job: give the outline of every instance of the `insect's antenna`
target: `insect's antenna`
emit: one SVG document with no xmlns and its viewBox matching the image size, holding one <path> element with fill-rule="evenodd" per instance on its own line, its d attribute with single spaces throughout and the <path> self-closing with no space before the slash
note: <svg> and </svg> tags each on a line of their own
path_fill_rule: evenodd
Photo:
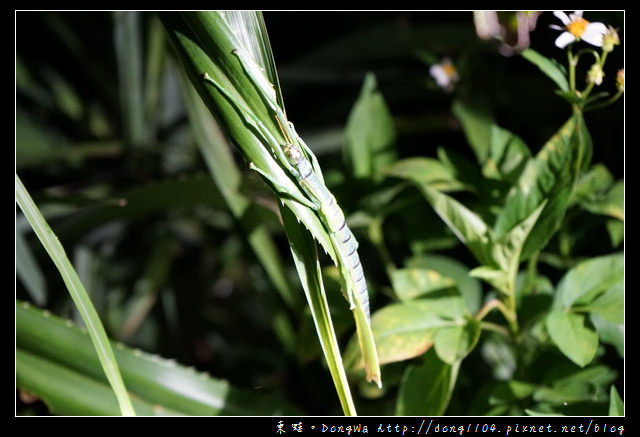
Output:
<svg viewBox="0 0 640 437">
<path fill-rule="evenodd" d="M 282 122 L 279 117 L 276 116 L 276 120 L 285 139 L 288 145 L 289 144 L 293 144 L 293 140 L 292 139 L 289 135 L 288 130 L 283 126 Z"/>
</svg>

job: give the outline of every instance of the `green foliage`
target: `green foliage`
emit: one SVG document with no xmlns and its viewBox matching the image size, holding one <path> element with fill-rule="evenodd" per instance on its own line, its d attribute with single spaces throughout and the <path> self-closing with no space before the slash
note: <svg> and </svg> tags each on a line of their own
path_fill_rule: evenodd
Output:
<svg viewBox="0 0 640 437">
<path fill-rule="evenodd" d="M 624 115 L 615 86 L 615 70 L 623 63 L 621 46 L 606 55 L 581 40 L 564 49 L 556 48 L 546 23 L 535 28 L 533 46 L 518 56 L 502 57 L 492 43 L 476 38 L 471 15 L 420 13 L 332 14 L 230 13 L 16 13 L 16 171 L 49 226 L 48 237 L 57 237 L 109 338 L 117 369 L 139 415 L 504 415 L 623 415 L 624 357 Z M 17 414 L 114 415 L 121 412 L 92 342 L 58 272 L 21 211 L 16 214 L 16 368 Z M 273 87 L 273 96 L 316 156 L 324 179 L 357 239 L 371 301 L 371 329 L 381 364 L 383 388 L 368 384 L 356 325 L 365 323 L 345 302 L 335 250 L 316 210 L 296 200 L 306 196 L 298 181 L 264 143 L 263 134 L 224 93 L 200 77 L 205 71 L 251 111 L 281 147 L 288 140 L 260 90 L 231 50 L 238 44 L 251 45 Z M 445 92 L 431 77 L 428 69 L 446 56 L 458 70 L 459 80 Z M 613 25 L 622 36 L 622 13 L 584 13 L 587 19 Z M 602 63 L 605 75 L 601 86 L 584 82 L 592 62 Z M 244 25 L 244 31 L 229 32 L 222 18 Z M 335 24 L 327 36 L 325 19 Z"/>
</svg>

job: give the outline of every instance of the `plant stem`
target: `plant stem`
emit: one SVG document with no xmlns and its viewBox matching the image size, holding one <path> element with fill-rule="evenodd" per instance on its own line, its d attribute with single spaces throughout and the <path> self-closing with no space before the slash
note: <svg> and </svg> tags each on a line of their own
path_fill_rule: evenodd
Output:
<svg viewBox="0 0 640 437">
<path fill-rule="evenodd" d="M 621 97 L 624 92 L 620 90 L 616 93 L 616 94 L 607 100 L 590 106 L 583 111 L 586 112 L 591 111 L 593 110 L 602 108 L 610 105 L 614 103 Z"/>
<path fill-rule="evenodd" d="M 577 58 L 574 58 L 572 50 L 571 45 L 570 45 L 567 50 L 568 63 L 569 69 L 569 79 L 570 91 L 576 92 L 575 79 L 575 68 L 577 64 Z"/>
<path fill-rule="evenodd" d="M 391 277 L 396 268 L 385 244 L 382 229 L 383 216 L 376 216 L 371 222 L 368 228 L 369 239 L 373 242 L 385 266 L 385 269 L 389 278 Z"/>
<path fill-rule="evenodd" d="M 515 316 L 515 310 L 510 310 L 505 304 L 505 303 L 497 298 L 493 298 L 486 302 L 480 310 L 476 314 L 474 317 L 477 320 L 482 321 L 490 311 L 494 309 L 498 309 L 503 315 L 510 325 L 511 331 L 514 334 L 518 332 L 518 327 L 517 320 Z M 494 326 L 493 330 L 499 331 L 503 333 L 509 333 L 503 328 L 499 329 L 501 330 L 496 329 L 494 324 L 490 324 Z M 484 325 L 488 322 L 483 322 Z"/>
</svg>

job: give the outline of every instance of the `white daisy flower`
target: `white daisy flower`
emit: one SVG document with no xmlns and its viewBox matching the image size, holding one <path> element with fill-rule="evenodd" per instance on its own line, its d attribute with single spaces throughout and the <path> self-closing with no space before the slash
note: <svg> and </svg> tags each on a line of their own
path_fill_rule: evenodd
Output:
<svg viewBox="0 0 640 437">
<path fill-rule="evenodd" d="M 573 42 L 582 40 L 594 46 L 601 47 L 603 43 L 603 37 L 608 31 L 607 27 L 604 23 L 596 22 L 591 23 L 582 17 L 583 11 L 576 11 L 572 14 L 568 15 L 562 11 L 554 11 L 553 13 L 557 18 L 561 20 L 564 26 L 552 25 L 551 28 L 564 31 L 555 41 L 556 46 L 562 49 Z"/>
<path fill-rule="evenodd" d="M 437 64 L 431 66 L 430 71 L 431 76 L 435 79 L 436 83 L 442 88 L 448 91 L 452 90 L 455 83 L 459 80 L 459 76 L 457 71 L 455 67 L 449 58 L 444 58 L 441 63 Z"/>
</svg>

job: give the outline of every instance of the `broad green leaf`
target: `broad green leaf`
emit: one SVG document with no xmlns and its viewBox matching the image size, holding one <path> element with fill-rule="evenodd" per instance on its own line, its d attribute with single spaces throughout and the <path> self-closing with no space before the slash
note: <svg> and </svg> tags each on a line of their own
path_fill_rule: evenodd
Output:
<svg viewBox="0 0 640 437">
<path fill-rule="evenodd" d="M 463 189 L 464 185 L 459 182 L 448 166 L 446 166 L 439 161 L 431 158 L 416 157 L 400 160 L 389 167 L 384 171 L 387 175 L 409 180 L 419 184 L 428 185 L 435 189 L 442 191 L 450 191 Z"/>
<path fill-rule="evenodd" d="M 464 303 L 460 297 L 453 293 L 443 293 L 443 296 L 425 298 L 386 306 L 372 315 L 371 324 L 381 364 L 406 360 L 421 355 L 431 347 L 435 336 L 440 329 L 465 324 L 465 308 Z M 363 368 L 356 342 L 352 339 L 345 353 L 345 366 L 355 369 Z"/>
<path fill-rule="evenodd" d="M 518 223 L 514 223 L 513 227 L 505 230 L 505 234 L 496 237 L 481 218 L 452 197 L 438 191 L 427 184 L 418 182 L 417 185 L 438 215 L 475 256 L 481 265 L 469 273 L 473 276 L 482 278 L 503 292 L 508 293 L 514 292 L 516 274 L 520 259 L 520 254 L 524 243 L 531 230 L 536 224 L 542 210 L 546 204 L 545 199 Z"/>
<path fill-rule="evenodd" d="M 465 325 L 452 327 L 439 330 L 434 339 L 434 346 L 439 358 L 451 365 L 452 365 L 466 357 L 473 349 L 476 345 L 479 339 L 481 331 L 480 323 L 472 318 L 468 318 Z"/>
<path fill-rule="evenodd" d="M 606 226 L 611 242 L 613 248 L 617 248 L 624 240 L 624 223 L 618 220 L 611 219 L 606 222 Z"/>
<path fill-rule="evenodd" d="M 591 151 L 591 141 L 582 116 L 577 114 L 572 116 L 544 146 L 536 156 L 528 162 L 515 185 L 510 192 L 497 218 L 494 228 L 496 234 L 501 235 L 513 228 L 516 223 L 520 223 L 546 200 L 546 205 L 530 234 L 522 250 L 522 259 L 527 259 L 533 253 L 542 249 L 556 231 L 566 211 L 574 182 L 582 169 L 590 161 Z"/>
<path fill-rule="evenodd" d="M 401 301 L 406 301 L 415 299 L 427 294 L 441 290 L 450 288 L 455 286 L 455 282 L 452 279 L 442 275 L 436 271 L 428 269 L 423 269 L 410 268 L 406 269 L 396 269 L 391 274 L 391 282 L 396 295 Z"/>
<path fill-rule="evenodd" d="M 531 230 L 535 225 L 547 201 L 543 201 L 543 203 L 531 213 L 531 215 L 513 228 L 507 234 L 497 238 L 491 245 L 481 246 L 477 248 L 475 254 L 480 259 L 476 253 L 482 254 L 492 264 L 479 267 L 471 271 L 470 275 L 481 278 L 485 280 L 502 292 L 512 296 L 515 292 L 515 283 L 522 249 L 525 241 Z M 489 250 L 489 255 L 485 252 Z"/>
<path fill-rule="evenodd" d="M 536 389 L 536 385 L 527 382 L 516 380 L 512 380 L 499 383 L 491 392 L 489 399 L 489 404 L 491 405 L 510 404 L 516 401 L 525 399 L 532 395 Z"/>
<path fill-rule="evenodd" d="M 460 100 L 455 100 L 452 107 L 452 111 L 461 123 L 468 142 L 475 154 L 477 160 L 480 165 L 484 164 L 489 155 L 491 140 L 491 133 L 493 122 L 493 118 L 487 105 L 484 101 L 476 100 L 471 102 Z"/>
<path fill-rule="evenodd" d="M 590 319 L 594 326 L 599 336 L 601 342 L 609 344 L 615 347 L 620 357 L 624 359 L 625 353 L 625 346 L 624 342 L 625 332 L 625 328 L 623 324 L 613 323 L 606 320 L 594 313 L 590 313 Z"/>
<path fill-rule="evenodd" d="M 624 181 L 619 181 L 604 195 L 597 198 L 582 201 L 581 204 L 584 208 L 593 213 L 598 214 L 607 215 L 618 219 L 624 221 Z"/>
<path fill-rule="evenodd" d="M 566 309 L 576 305 L 585 305 L 590 303 L 601 293 L 615 285 L 624 281 L 624 255 L 620 253 L 611 255 L 592 258 L 577 265 L 567 272 L 558 285 L 554 299 L 554 307 Z"/>
<path fill-rule="evenodd" d="M 426 185 L 420 184 L 419 187 L 433 208 L 440 217 L 455 234 L 461 242 L 467 245 L 481 263 L 490 264 L 491 260 L 487 255 L 485 248 L 490 244 L 489 228 L 480 217 L 453 198 L 438 191 Z"/>
<path fill-rule="evenodd" d="M 574 188 L 570 204 L 572 205 L 578 201 L 587 200 L 595 197 L 609 190 L 614 183 L 613 177 L 608 169 L 603 165 L 598 163 L 592 166 L 588 171 L 581 175 Z"/>
<path fill-rule="evenodd" d="M 486 178 L 482 173 L 482 169 L 467 155 L 457 152 L 453 148 L 438 147 L 437 151 L 437 155 L 440 162 L 451 175 L 452 181 L 449 185 L 451 185 L 451 191 L 456 188 L 454 181 L 461 185 L 460 189 L 464 189 L 473 192 L 486 199 L 492 199 L 496 198 L 496 191 L 501 192 L 504 188 L 498 189 L 499 182 Z M 437 186 L 433 187 L 443 191 L 447 191 Z"/>
<path fill-rule="evenodd" d="M 406 264 L 407 268 L 429 269 L 437 272 L 444 277 L 453 280 L 464 301 L 469 314 L 473 314 L 480 308 L 482 296 L 482 291 L 480 282 L 469 275 L 469 270 L 466 266 L 455 259 L 439 255 L 418 255 L 409 259 Z"/>
<path fill-rule="evenodd" d="M 609 386 L 616 378 L 616 372 L 603 365 L 598 365 L 577 371 L 573 370 L 569 373 L 559 377 L 553 376 L 533 392 L 533 399 L 539 402 L 546 402 L 557 405 L 562 405 L 585 401 L 596 402 L 608 400 L 607 390 Z"/>
<path fill-rule="evenodd" d="M 624 416 L 624 404 L 618 393 L 617 389 L 612 384 L 611 388 L 610 393 L 609 416 Z"/>
<path fill-rule="evenodd" d="M 420 364 L 408 366 L 402 378 L 399 389 L 396 404 L 395 414 L 399 416 L 438 416 L 444 414 L 448 405 L 451 392 L 454 386 L 457 373 L 454 369 L 458 364 L 453 366 L 442 361 L 433 351 L 428 351 Z"/>
<path fill-rule="evenodd" d="M 585 306 L 580 307 L 580 311 L 588 311 L 597 314 L 607 321 L 623 325 L 624 323 L 624 286 L 623 282 L 618 282 L 612 286 L 590 303 Z"/>
<path fill-rule="evenodd" d="M 488 157 L 483 165 L 482 172 L 486 177 L 503 180 L 507 181 L 511 183 L 515 183 L 531 155 L 529 149 L 521 139 L 505 129 L 493 124 L 490 133 L 490 147 Z"/>
<path fill-rule="evenodd" d="M 553 341 L 563 354 L 579 366 L 583 367 L 590 363 L 595 356 L 598 345 L 598 335 L 591 329 L 585 325 L 585 315 L 569 313 L 563 310 L 551 311 L 547 317 L 546 326 L 550 336 Z"/>
<path fill-rule="evenodd" d="M 561 91 L 568 92 L 569 90 L 569 85 L 566 76 L 566 72 L 563 66 L 556 61 L 545 57 L 532 49 L 527 49 L 521 53 L 523 57 L 535 65 L 546 75 L 552 80 L 554 81 Z"/>
<path fill-rule="evenodd" d="M 16 348 L 33 359 L 27 361 L 16 360 L 17 388 L 26 389 L 44 398 L 49 407 L 60 414 L 88 414 L 88 408 L 100 408 L 100 414 L 118 414 L 115 396 L 105 394 L 108 384 L 86 331 L 49 313 L 38 310 L 25 303 L 16 302 Z M 226 382 L 177 364 L 172 360 L 168 360 L 126 347 L 121 344 L 112 343 L 114 353 L 137 412 L 141 414 L 179 414 L 205 416 L 214 415 L 261 415 L 300 414 L 298 410 L 277 396 L 253 393 L 232 387 Z M 54 404 L 44 396 L 56 396 Z M 76 385 L 72 387 L 60 387 L 67 383 Z M 142 405 L 144 409 L 138 411 L 138 405 Z"/>
<path fill-rule="evenodd" d="M 395 143 L 396 135 L 393 120 L 381 93 L 378 88 L 374 73 L 367 73 L 361 92 L 349 116 L 345 130 L 345 146 L 344 151 L 347 161 L 351 164 L 353 175 L 357 178 L 366 178 L 376 180 L 382 179 L 382 169 L 396 160 Z"/>
</svg>

